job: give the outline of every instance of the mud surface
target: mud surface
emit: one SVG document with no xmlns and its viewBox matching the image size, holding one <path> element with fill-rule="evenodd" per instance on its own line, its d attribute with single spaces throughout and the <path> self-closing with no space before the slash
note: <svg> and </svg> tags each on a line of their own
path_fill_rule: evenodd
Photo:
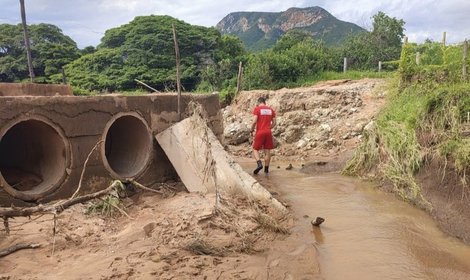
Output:
<svg viewBox="0 0 470 280">
<path fill-rule="evenodd" d="M 29 220 L 25 218 L 14 219 L 11 223 L 12 234 L 7 237 L 1 231 L 0 244 L 2 249 L 16 243 L 40 243 L 43 247 L 36 249 L 19 251 L 0 260 L 0 279 L 216 279 L 284 279 L 277 277 L 268 277 L 268 254 L 272 243 L 289 238 L 284 232 L 294 223 L 289 216 L 279 217 L 272 216 L 267 206 L 250 202 L 241 198 L 233 197 L 228 200 L 220 198 L 216 208 L 214 195 L 203 196 L 179 192 L 173 196 L 164 198 L 157 194 L 142 193 L 124 200 L 122 208 L 126 210 L 129 216 L 110 217 L 94 214 L 85 214 L 89 205 L 76 205 L 59 216 L 56 237 L 52 235 L 53 225 L 52 216 L 43 216 Z M 273 271 L 283 270 L 286 264 L 291 271 L 297 268 L 289 262 L 274 265 Z M 315 253 L 312 248 L 308 253 L 309 263 L 315 264 Z M 276 224 L 277 228 L 269 227 Z"/>
<path fill-rule="evenodd" d="M 332 173 L 312 176 L 301 173 L 299 166 L 285 171 L 286 164 L 279 163 L 282 168 L 274 170 L 269 176 L 257 176 L 261 183 L 280 196 L 291 206 L 296 221 L 292 232 L 297 234 L 297 239 L 303 241 L 296 245 L 291 244 L 293 252 L 300 252 L 312 246 L 317 250 L 322 279 L 459 279 L 470 279 L 470 248 L 457 239 L 449 237 L 439 229 L 435 221 L 425 212 L 397 199 L 395 195 L 382 192 L 373 184 Z M 315 227 L 310 224 L 318 217 L 326 219 L 320 227 Z M 247 171 L 254 166 L 253 162 L 244 160 L 244 165 Z"/>
</svg>

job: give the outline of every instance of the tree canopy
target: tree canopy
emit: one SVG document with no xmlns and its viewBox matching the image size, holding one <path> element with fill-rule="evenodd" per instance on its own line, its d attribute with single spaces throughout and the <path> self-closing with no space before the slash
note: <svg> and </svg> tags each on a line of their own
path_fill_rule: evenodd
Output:
<svg viewBox="0 0 470 280">
<path fill-rule="evenodd" d="M 244 52 L 241 43 L 235 38 L 222 37 L 216 29 L 192 25 L 168 16 L 139 16 L 129 23 L 106 31 L 101 43 L 94 52 L 90 52 L 67 66 L 67 73 L 72 84 L 88 90 L 127 90 L 136 88 L 135 79 L 143 80 L 154 88 L 162 90 L 175 88 L 176 73 L 175 66 L 175 54 L 172 29 L 173 24 L 176 30 L 180 51 L 182 75 L 181 79 L 184 89 L 188 91 L 195 89 L 201 80 L 201 74 L 208 66 L 212 66 L 227 57 L 234 57 Z"/>
<path fill-rule="evenodd" d="M 30 35 L 34 71 L 37 77 L 36 82 L 47 81 L 52 75 L 60 73 L 62 67 L 67 64 L 78 58 L 80 54 L 76 44 L 71 38 L 63 34 L 61 30 L 55 25 L 41 23 L 37 25 L 31 25 L 28 27 Z M 29 73 L 27 67 L 22 26 L 20 25 L 0 24 L 0 82 L 11 82 L 20 81 L 28 78 Z"/>
<path fill-rule="evenodd" d="M 364 32 L 349 38 L 342 47 L 342 52 L 343 56 L 348 58 L 352 67 L 362 69 L 366 69 L 375 68 L 379 61 L 389 61 L 398 60 L 400 57 L 402 42 L 404 35 L 404 26 L 405 22 L 401 19 L 393 18 L 382 12 L 379 12 L 372 17 L 373 21 L 373 28 L 371 32 Z"/>
<path fill-rule="evenodd" d="M 349 58 L 351 69 L 375 69 L 378 61 L 398 60 L 400 55 L 405 21 L 387 16 L 382 11 L 373 16 L 373 30 L 352 36 L 341 46 L 329 47 L 322 41 L 313 40 L 311 33 L 300 30 L 293 30 L 283 35 L 271 49 L 256 53 L 247 53 L 240 38 L 229 35 L 222 36 L 217 29 L 191 25 L 169 16 L 139 16 L 127 24 L 107 30 L 97 47 L 89 46 L 79 51 L 75 42 L 57 27 L 49 24 L 29 25 L 33 58 L 34 70 L 38 77 L 35 82 L 61 82 L 61 68 L 64 68 L 69 82 L 77 89 L 88 91 L 123 91 L 134 90 L 139 87 L 135 79 L 141 80 L 159 90 L 174 90 L 176 78 L 175 55 L 172 26 L 175 26 L 179 44 L 181 61 L 181 79 L 184 91 L 219 91 L 230 100 L 230 96 L 236 91 L 238 66 L 241 61 L 244 67 L 244 88 L 274 88 L 292 85 L 313 77 L 324 71 L 335 71 L 341 68 L 343 56 Z M 28 74 L 22 29 L 21 25 L 0 24 L 0 82 L 15 82 L 28 79 Z"/>
</svg>

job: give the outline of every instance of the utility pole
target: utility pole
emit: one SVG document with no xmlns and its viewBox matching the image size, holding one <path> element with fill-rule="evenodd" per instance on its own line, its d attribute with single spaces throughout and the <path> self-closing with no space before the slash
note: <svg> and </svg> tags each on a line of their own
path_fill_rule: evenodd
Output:
<svg viewBox="0 0 470 280">
<path fill-rule="evenodd" d="M 463 73 L 463 77 L 464 81 L 467 81 L 467 69 L 468 51 L 468 41 L 466 40 L 464 41 L 463 50 L 463 67 L 462 71 Z"/>
<path fill-rule="evenodd" d="M 175 25 L 173 24 L 172 23 L 173 35 L 175 49 L 176 63 L 176 73 L 177 89 L 178 93 L 177 102 L 177 111 L 179 118 L 180 122 L 181 120 L 181 89 L 180 70 L 180 56 L 177 38 L 176 34 Z"/>
<path fill-rule="evenodd" d="M 20 0 L 20 5 L 22 22 L 24 33 L 24 38 L 27 56 L 27 58 L 29 73 L 31 82 L 33 83 L 34 81 L 35 76 L 32 63 L 32 58 L 31 53 L 30 42 L 26 21 L 26 16 L 24 0 Z"/>
</svg>

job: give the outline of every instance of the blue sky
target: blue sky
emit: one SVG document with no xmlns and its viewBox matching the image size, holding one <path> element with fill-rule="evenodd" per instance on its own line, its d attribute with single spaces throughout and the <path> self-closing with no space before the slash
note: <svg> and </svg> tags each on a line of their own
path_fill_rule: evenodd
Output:
<svg viewBox="0 0 470 280">
<path fill-rule="evenodd" d="M 96 46 L 107 29 L 127 23 L 136 16 L 153 14 L 158 15 L 169 15 L 193 24 L 208 26 L 214 26 L 226 15 L 231 12 L 242 11 L 255 11 L 276 12 L 283 11 L 291 7 L 300 7 L 319 6 L 324 8 L 341 20 L 353 22 L 367 29 L 371 27 L 371 16 L 378 11 L 382 11 L 393 17 L 405 20 L 406 35 L 413 41 L 420 42 L 427 38 L 440 41 L 444 30 L 450 43 L 456 43 L 470 37 L 470 0 L 357 0 L 353 1 L 341 0 L 240 0 L 235 1 L 223 0 L 111 0 L 25 0 L 28 24 L 34 24 L 44 22 L 56 25 L 76 41 L 80 48 L 90 45 Z M 16 24 L 20 22 L 19 0 L 0 0 L 0 23 Z"/>
</svg>

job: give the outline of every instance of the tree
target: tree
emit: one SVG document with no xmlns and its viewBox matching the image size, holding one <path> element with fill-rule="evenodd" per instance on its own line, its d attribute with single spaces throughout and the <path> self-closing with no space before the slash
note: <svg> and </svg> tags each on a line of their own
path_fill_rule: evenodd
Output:
<svg viewBox="0 0 470 280">
<path fill-rule="evenodd" d="M 402 19 L 392 18 L 383 13 L 384 12 L 379 12 L 373 16 L 373 29 L 370 35 L 371 35 L 372 43 L 376 51 L 375 56 L 375 61 L 372 62 L 395 60 L 399 59 L 401 51 L 402 41 L 404 34 L 404 27 L 405 23 Z"/>
<path fill-rule="evenodd" d="M 400 56 L 402 44 L 402 40 L 404 36 L 404 26 L 405 22 L 401 19 L 392 18 L 381 12 L 379 12 L 372 17 L 373 21 L 373 28 L 371 32 L 364 32 L 354 36 L 349 37 L 343 45 L 341 52 L 343 56 L 348 58 L 349 60 L 350 67 L 360 69 L 375 69 L 379 61 L 387 61 L 398 60 Z"/>
<path fill-rule="evenodd" d="M 223 93 L 227 101 L 230 101 L 235 91 L 236 83 L 236 79 L 238 72 L 238 66 L 241 61 L 244 65 L 247 59 L 246 55 L 247 53 L 241 40 L 237 37 L 230 35 L 223 35 L 219 41 L 215 50 L 214 61 L 213 65 L 207 65 L 201 74 L 202 81 L 198 86 L 198 91 L 225 91 Z"/>
<path fill-rule="evenodd" d="M 273 51 L 278 52 L 284 51 L 289 49 L 297 44 L 306 40 L 312 40 L 312 35 L 306 32 L 301 30 L 294 29 L 289 31 L 280 38 L 273 47 Z"/>
<path fill-rule="evenodd" d="M 303 78 L 309 78 L 323 71 L 333 68 L 333 58 L 331 50 L 325 46 L 322 42 L 312 39 L 312 37 L 303 32 L 296 31 L 285 34 L 276 44 L 272 49 L 254 54 L 250 58 L 246 70 L 245 80 L 249 88 L 275 88 L 283 86 L 290 83 L 294 83 Z"/>
<path fill-rule="evenodd" d="M 181 82 L 184 90 L 194 90 L 201 81 L 202 72 L 209 66 L 214 66 L 219 58 L 227 55 L 217 49 L 225 44 L 219 32 L 215 29 L 192 25 L 168 16 L 139 16 L 127 24 L 107 30 L 95 52 L 83 56 L 66 67 L 70 83 L 87 90 L 133 90 L 138 86 L 133 79 L 139 79 L 159 90 L 174 90 L 176 78 L 175 59 L 173 41 L 172 24 L 174 24 L 177 32 L 181 59 Z M 239 52 L 235 46 L 233 53 Z"/>
<path fill-rule="evenodd" d="M 63 66 L 78 58 L 80 54 L 75 42 L 69 37 L 63 34 L 59 28 L 53 25 L 47 24 L 29 25 L 29 32 L 31 40 L 31 54 L 33 62 L 33 68 L 36 75 L 36 81 L 50 81 L 52 75 L 60 73 Z M 22 25 L 18 25 L 0 24 L 0 82 L 13 82 L 27 79 L 29 77 L 26 58 L 24 54 L 24 40 L 22 34 Z"/>
</svg>

